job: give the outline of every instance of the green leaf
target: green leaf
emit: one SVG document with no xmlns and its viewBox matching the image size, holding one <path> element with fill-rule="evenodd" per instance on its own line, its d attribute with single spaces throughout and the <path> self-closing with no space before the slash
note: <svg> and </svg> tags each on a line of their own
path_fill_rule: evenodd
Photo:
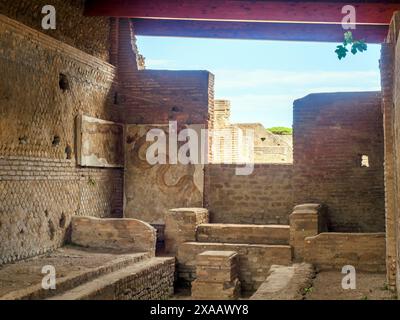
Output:
<svg viewBox="0 0 400 320">
<path fill-rule="evenodd" d="M 349 50 L 347 49 L 347 45 L 351 45 L 351 49 L 350 50 L 353 55 L 357 54 L 357 52 L 363 52 L 367 50 L 367 45 L 364 40 L 354 40 L 352 33 L 352 32 L 349 31 L 344 33 L 344 38 L 343 45 L 339 45 L 335 51 L 339 59 L 340 60 L 346 57 Z"/>
<path fill-rule="evenodd" d="M 359 41 L 358 42 L 358 49 L 361 53 L 362 52 L 367 50 L 367 43 L 366 45 L 365 41 L 361 40 Z"/>
<path fill-rule="evenodd" d="M 367 50 L 367 46 L 365 42 L 361 40 L 362 41 L 355 41 L 352 46 L 351 52 L 354 54 L 356 54 L 358 52 L 363 52 Z"/>
<path fill-rule="evenodd" d="M 348 50 L 348 49 L 341 45 L 339 45 L 335 51 L 335 52 L 337 55 L 339 60 L 341 60 L 341 59 L 346 57 Z"/>
</svg>

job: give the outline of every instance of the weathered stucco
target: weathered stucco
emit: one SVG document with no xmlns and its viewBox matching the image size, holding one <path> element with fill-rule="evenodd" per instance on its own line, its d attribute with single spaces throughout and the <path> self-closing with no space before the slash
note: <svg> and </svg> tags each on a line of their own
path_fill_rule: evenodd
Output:
<svg viewBox="0 0 400 320">
<path fill-rule="evenodd" d="M 80 166 L 103 167 L 124 167 L 123 146 L 123 125 L 109 121 L 99 119 L 80 114 L 77 118 L 77 161 Z"/>
<path fill-rule="evenodd" d="M 168 125 L 126 125 L 125 150 L 125 188 L 124 195 L 125 201 L 124 216 L 143 220 L 147 222 L 157 224 L 164 223 L 164 216 L 169 209 L 180 207 L 202 207 L 203 197 L 203 165 L 199 164 L 191 164 L 187 165 L 179 164 L 150 164 L 146 159 L 146 153 L 149 146 L 154 142 L 146 141 L 146 136 L 150 129 L 159 129 L 165 131 L 166 141 L 169 139 L 168 129 Z M 166 158 L 169 163 L 169 151 L 167 151 Z M 187 126 L 194 128 L 195 126 Z"/>
</svg>

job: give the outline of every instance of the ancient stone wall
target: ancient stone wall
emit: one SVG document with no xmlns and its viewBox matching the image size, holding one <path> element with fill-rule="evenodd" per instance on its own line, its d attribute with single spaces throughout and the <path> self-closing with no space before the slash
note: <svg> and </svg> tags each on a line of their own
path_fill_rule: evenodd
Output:
<svg viewBox="0 0 400 320">
<path fill-rule="evenodd" d="M 169 147 L 173 143 L 168 143 L 169 139 L 174 140 L 177 145 L 177 151 L 182 146 L 183 142 L 176 143 L 177 138 L 170 134 L 168 125 L 132 125 L 126 125 L 125 160 L 124 216 L 130 218 L 134 218 L 142 220 L 152 224 L 164 224 L 164 218 L 168 210 L 177 207 L 203 207 L 203 189 L 204 181 L 203 164 L 185 164 L 177 161 L 172 163 L 173 156 L 170 157 Z M 161 141 L 146 141 L 147 133 L 152 130 L 161 130 L 164 134 L 166 143 L 163 151 L 161 146 L 157 154 L 162 158 L 161 154 L 166 156 L 162 163 L 150 163 L 147 152 Z M 195 130 L 200 140 L 200 136 L 201 126 L 189 126 L 189 128 Z M 148 154 L 153 155 L 154 151 Z"/>
<path fill-rule="evenodd" d="M 149 260 L 140 264 L 135 268 L 135 266 L 126 269 L 126 271 L 122 270 L 121 273 L 124 273 L 124 277 L 114 279 L 107 285 L 102 284 L 101 281 L 94 285 L 93 290 L 87 293 L 84 292 L 78 299 L 81 300 L 167 300 L 174 294 L 175 259 L 171 257 L 158 257 Z M 67 300 L 71 298 L 66 294 L 60 298 Z"/>
<path fill-rule="evenodd" d="M 354 266 L 357 271 L 378 272 L 385 272 L 385 233 L 343 233 L 330 232 L 326 233 L 321 233 L 315 236 L 305 238 L 305 261 L 314 265 L 320 270 L 327 269 L 334 269 L 341 270 L 344 266 L 349 265 Z"/>
<path fill-rule="evenodd" d="M 156 70 L 141 70 L 125 75 L 125 80 L 121 82 L 121 87 L 122 94 L 121 98 L 124 105 L 124 119 L 127 124 L 168 124 L 168 121 L 175 120 L 183 124 L 207 124 L 208 120 L 208 110 L 213 101 L 213 93 L 211 89 L 213 82 L 213 75 L 207 71 L 178 71 Z"/>
<path fill-rule="evenodd" d="M 293 207 L 293 197 L 292 182 L 293 166 L 288 164 L 255 164 L 253 173 L 250 175 L 236 175 L 235 170 L 239 165 L 235 164 L 231 165 L 227 164 L 210 164 L 205 167 L 205 206 L 209 209 L 211 222 L 216 223 L 274 224 L 287 224 L 289 215 Z"/>
<path fill-rule="evenodd" d="M 232 124 L 230 121 L 230 100 L 215 100 L 213 114 L 214 125 L 213 127 L 212 152 L 211 163 L 239 163 L 243 162 L 260 163 L 293 163 L 293 152 L 292 135 L 285 136 L 274 134 L 266 129 L 261 123 L 238 123 Z M 252 146 L 253 147 L 249 148 L 250 143 L 249 138 L 251 138 Z"/>
<path fill-rule="evenodd" d="M 230 101 L 228 100 L 221 100 L 219 99 L 214 101 L 214 112 L 213 116 L 215 121 L 214 128 L 225 128 L 229 126 L 230 124 L 231 108 Z"/>
<path fill-rule="evenodd" d="M 294 170 L 293 191 L 295 204 L 312 202 L 325 204 L 329 207 L 328 220 L 329 231 L 358 232 L 380 232 L 385 230 L 383 159 L 384 153 L 381 101 L 381 95 L 377 92 L 365 92 L 361 93 L 341 93 L 313 94 L 294 102 Z"/>
<path fill-rule="evenodd" d="M 67 230 L 73 215 L 105 217 L 122 215 L 122 185 L 123 179 L 122 172 L 117 169 L 97 169 L 93 168 L 77 169 L 74 163 L 68 160 L 20 157 L 6 157 L 0 156 L 0 264 L 10 262 L 43 253 L 61 246 L 64 242 Z"/>
<path fill-rule="evenodd" d="M 0 2 L 0 14 L 5 15 L 30 27 L 83 51 L 106 61 L 109 61 L 109 41 L 110 25 L 109 18 L 105 17 L 87 17 L 83 15 L 84 5 L 85 0 L 55 0 L 51 1 L 41 0 L 23 0 L 9 1 L 5 0 Z M 41 25 L 42 19 L 45 15 L 41 13 L 42 9 L 46 5 L 53 5 L 56 10 L 56 30 L 44 30 Z"/>
<path fill-rule="evenodd" d="M 385 157 L 384 163 L 385 187 L 386 234 L 387 283 L 393 289 L 396 285 L 396 234 L 395 199 L 396 195 L 394 159 L 394 149 L 393 106 L 394 58 L 394 43 L 386 43 L 382 44 L 380 65 L 381 73 L 382 99 L 382 105 L 384 125 Z"/>
<path fill-rule="evenodd" d="M 212 123 L 209 114 L 214 102 L 214 76 L 207 71 L 186 71 L 142 70 L 129 66 L 127 57 L 137 57 L 137 53 L 134 45 L 120 47 L 120 57 L 118 61 L 120 90 L 119 95 L 123 109 L 122 116 L 126 126 L 125 153 L 125 202 L 124 213 L 125 217 L 137 218 L 153 224 L 159 225 L 164 223 L 164 216 L 169 209 L 179 207 L 203 207 L 203 164 L 188 164 L 175 163 L 170 159 L 169 146 L 169 121 L 177 121 L 177 133 L 188 127 L 197 130 L 199 139 L 201 127 L 206 128 Z M 152 143 L 146 141 L 146 135 L 150 129 L 160 129 L 165 132 L 167 141 L 166 159 L 168 163 L 160 164 L 150 164 L 146 158 L 147 149 Z M 132 27 L 125 19 L 119 31 L 128 35 L 132 34 Z M 176 137 L 170 136 L 180 148 L 184 142 L 178 142 Z"/>
<path fill-rule="evenodd" d="M 0 161 L 0 264 L 24 258 L 49 251 L 62 245 L 72 215 L 87 215 L 101 217 L 122 215 L 122 196 L 123 178 L 121 169 L 80 168 L 76 166 L 75 129 L 75 118 L 81 113 L 106 120 L 118 121 L 117 108 L 113 103 L 115 69 L 103 61 L 36 31 L 4 16 L 0 16 Z M 27 13 L 32 8 L 27 7 Z"/>
<path fill-rule="evenodd" d="M 400 134 L 398 129 L 400 126 L 400 93 L 398 89 L 398 76 L 400 73 L 400 43 L 398 39 L 400 27 L 400 13 L 396 12 L 392 19 L 386 42 L 382 47 L 381 62 L 382 95 L 383 93 L 382 106 L 384 112 L 385 144 L 385 176 L 386 198 L 386 228 L 387 236 L 386 240 L 387 250 L 387 261 L 388 283 L 392 288 L 397 282 L 397 290 L 399 293 L 400 283 L 400 219 L 399 214 L 400 200 L 398 192 L 400 177 L 400 161 L 396 151 L 399 147 L 400 139 Z"/>
</svg>

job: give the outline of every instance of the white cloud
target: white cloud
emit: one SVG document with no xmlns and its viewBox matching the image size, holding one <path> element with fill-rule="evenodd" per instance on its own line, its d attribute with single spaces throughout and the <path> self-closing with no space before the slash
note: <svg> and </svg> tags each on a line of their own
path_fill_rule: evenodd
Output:
<svg viewBox="0 0 400 320">
<path fill-rule="evenodd" d="M 244 109 L 248 111 L 258 111 L 266 108 L 282 106 L 283 107 L 291 107 L 294 101 L 302 96 L 283 94 L 278 95 L 270 94 L 271 95 L 265 94 L 245 94 L 241 95 L 233 96 L 230 98 L 233 110 Z"/>
<path fill-rule="evenodd" d="M 215 72 L 216 76 L 216 86 L 217 90 L 234 89 L 245 89 L 269 87 L 279 87 L 290 86 L 293 88 L 302 88 L 311 86 L 338 87 L 338 83 L 342 84 L 345 89 L 348 83 L 357 88 L 362 88 L 366 87 L 363 91 L 373 88 L 379 87 L 379 71 L 350 71 L 346 72 L 332 71 L 315 71 L 309 72 L 281 71 L 260 69 L 247 71 L 239 70 L 219 70 Z"/>
</svg>

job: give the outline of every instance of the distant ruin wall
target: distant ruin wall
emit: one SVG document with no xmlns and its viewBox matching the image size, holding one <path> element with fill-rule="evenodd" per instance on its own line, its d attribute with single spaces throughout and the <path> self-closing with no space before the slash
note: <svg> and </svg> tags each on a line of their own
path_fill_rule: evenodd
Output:
<svg viewBox="0 0 400 320">
<path fill-rule="evenodd" d="M 292 136 L 277 135 L 269 131 L 260 123 L 230 123 L 231 108 L 229 100 L 217 100 L 214 101 L 213 115 L 212 113 L 214 134 L 211 140 L 212 151 L 210 161 L 212 163 L 232 163 L 251 162 L 263 164 L 264 163 L 293 163 L 293 157 Z M 249 138 L 253 139 L 252 142 L 252 148 L 249 148 Z"/>
<path fill-rule="evenodd" d="M 292 185 L 293 165 L 287 164 L 255 164 L 253 173 L 250 175 L 235 175 L 235 168 L 242 165 L 230 164 L 207 164 L 205 168 L 205 206 L 209 209 L 211 222 L 216 223 L 272 224 L 288 224 L 288 218 L 293 208 L 293 194 Z"/>
<path fill-rule="evenodd" d="M 356 232 L 381 232 L 385 230 L 385 217 L 383 163 L 383 133 L 381 105 L 381 96 L 379 92 L 362 92 L 358 93 L 340 93 L 312 94 L 294 102 L 294 174 L 293 187 L 295 204 L 312 202 L 326 204 L 329 209 L 329 227 L 331 231 Z M 362 166 L 362 155 L 368 156 L 369 167 Z"/>
<path fill-rule="evenodd" d="M 122 215 L 123 170 L 119 169 L 81 168 L 76 165 L 76 150 L 75 118 L 81 113 L 106 120 L 119 121 L 116 108 L 113 104 L 115 70 L 112 66 L 98 59 L 5 17 L 0 15 L 0 208 L 0 264 L 13 261 L 46 252 L 62 245 L 72 215 L 85 215 L 103 217 Z"/>
</svg>

